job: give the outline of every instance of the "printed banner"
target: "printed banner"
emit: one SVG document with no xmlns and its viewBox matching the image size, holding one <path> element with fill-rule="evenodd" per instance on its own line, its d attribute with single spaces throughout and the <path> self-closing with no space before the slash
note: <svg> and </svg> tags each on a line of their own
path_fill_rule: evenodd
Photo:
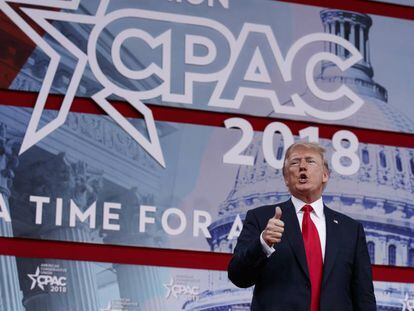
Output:
<svg viewBox="0 0 414 311">
<path fill-rule="evenodd" d="M 414 131 L 414 81 L 411 77 L 414 67 L 413 21 L 265 0 L 53 1 L 0 0 L 0 224 L 0 236 L 11 237 L 231 253 L 241 230 L 246 212 L 254 207 L 281 202 L 290 198 L 281 173 L 286 148 L 299 139 L 318 142 L 326 148 L 331 175 L 323 197 L 327 205 L 360 221 L 365 229 L 371 263 L 379 265 L 414 267 L 414 151 L 412 143 Z M 170 310 L 249 309 L 252 290 L 240 290 L 230 284 L 225 272 L 0 257 L 0 303 L 7 310 Z M 375 283 L 379 310 L 413 310 L 413 284 Z M 157 108 L 174 117 L 190 109 L 205 116 L 212 112 L 227 116 L 223 125 L 202 123 L 198 120 L 156 119 L 153 112 Z M 102 114 L 73 112 L 73 107 L 82 108 L 85 102 L 96 104 Z M 250 116 L 259 116 L 269 121 L 262 131 L 258 131 Z M 126 118 L 115 101 L 137 113 L 142 118 Z M 378 139 L 370 144 L 359 136 L 361 127 Z M 406 140 L 382 142 L 382 137 L 393 134 Z M 35 94 L 33 105 L 22 99 Z M 320 135 L 322 127 L 330 129 Z M 53 102 L 55 109 L 46 109 Z"/>
<path fill-rule="evenodd" d="M 3 140 L 9 151 L 2 156 L 5 170 L 9 171 L 9 177 L 3 179 L 10 192 L 2 194 L 2 223 L 13 228 L 1 234 L 8 236 L 70 241 L 231 252 L 242 227 L 242 221 L 248 209 L 280 202 L 290 198 L 281 173 L 284 145 L 295 140 L 289 127 L 280 122 L 270 123 L 263 132 L 241 132 L 234 129 L 167 122 L 157 122 L 169 166 L 163 169 L 138 146 L 119 127 L 104 116 L 70 113 L 67 122 L 59 129 L 43 139 L 38 148 L 32 148 L 19 157 L 13 152 L 19 140 L 19 124 L 25 124 L 31 113 L 30 109 L 0 106 L 0 121 L 3 125 Z M 349 131 L 340 130 L 330 139 L 318 140 L 326 148 L 331 174 L 328 185 L 324 192 L 324 200 L 327 205 L 362 222 L 366 232 L 372 263 L 406 266 L 414 266 L 413 233 L 414 149 L 359 143 L 356 135 Z M 311 141 L 318 139 L 318 127 L 311 126 L 301 130 Z M 43 123 L 54 118 L 58 112 L 45 110 Z M 242 155 L 235 148 L 242 140 L 248 140 Z M 139 128 L 145 122 L 141 119 L 135 119 L 130 121 Z M 244 119 L 231 118 L 232 122 L 247 123 Z"/>
<path fill-rule="evenodd" d="M 74 96 L 90 97 L 118 122 L 122 122 L 112 109 L 106 98 L 121 98 L 147 117 L 147 128 L 153 126 L 148 112 L 142 102 L 176 107 L 241 113 L 280 118 L 296 119 L 414 133 L 414 108 L 410 104 L 414 89 L 410 77 L 414 47 L 410 40 L 400 40 L 411 35 L 414 26 L 413 22 L 371 15 L 263 0 L 217 0 L 193 1 L 185 0 L 101 2 L 97 1 L 70 2 L 66 4 L 45 4 L 42 9 L 22 8 L 32 23 L 23 22 L 8 4 L 3 4 L 3 11 L 16 31 L 4 33 L 9 38 L 2 43 L 6 50 L 13 43 L 17 59 L 32 46 L 36 47 L 21 68 L 16 68 L 17 75 L 10 85 L 11 89 L 41 92 L 24 148 L 29 148 L 59 126 L 60 122 L 51 123 L 41 134 L 36 118 L 43 112 L 41 105 L 49 93 L 66 94 L 60 117 L 64 120 Z M 35 42 L 17 37 L 19 29 Z M 39 35 L 35 33 L 36 26 L 42 29 Z"/>
<path fill-rule="evenodd" d="M 158 267 L 60 260 L 19 258 L 1 256 L 0 261 L 3 272 L 6 265 L 9 278 L 2 274 L 0 285 L 1 290 L 8 288 L 8 301 L 3 301 L 2 306 L 7 310 L 57 310 L 61 311 L 78 310 L 117 311 L 198 310 L 250 310 L 252 288 L 242 289 L 235 287 L 227 278 L 227 273 L 220 271 Z M 378 311 L 393 310 L 401 310 L 408 311 L 414 309 L 414 284 L 383 282 L 374 282 Z"/>
</svg>

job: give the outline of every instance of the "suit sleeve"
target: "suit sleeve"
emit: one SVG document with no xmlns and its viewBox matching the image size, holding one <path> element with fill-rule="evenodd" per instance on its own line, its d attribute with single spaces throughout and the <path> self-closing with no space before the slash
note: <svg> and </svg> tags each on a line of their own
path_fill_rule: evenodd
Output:
<svg viewBox="0 0 414 311">
<path fill-rule="evenodd" d="M 244 223 L 243 228 L 237 242 L 232 259 L 231 260 L 228 267 L 228 277 L 236 286 L 244 288 L 249 287 L 254 285 L 263 267 L 267 260 L 266 256 L 262 249 L 260 241 L 261 228 L 255 215 L 252 211 L 248 211 Z"/>
<path fill-rule="evenodd" d="M 354 310 L 361 311 L 377 311 L 376 303 L 373 286 L 372 277 L 372 273 L 370 259 L 368 252 L 364 230 L 362 225 L 360 223 L 358 226 L 358 236 L 357 247 L 355 255 L 355 262 L 353 274 L 352 279 L 352 294 L 353 298 Z"/>
</svg>

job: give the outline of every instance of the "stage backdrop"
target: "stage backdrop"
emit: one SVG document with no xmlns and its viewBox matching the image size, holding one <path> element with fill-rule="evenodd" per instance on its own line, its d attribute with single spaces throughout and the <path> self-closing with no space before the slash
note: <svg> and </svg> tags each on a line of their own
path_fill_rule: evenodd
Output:
<svg viewBox="0 0 414 311">
<path fill-rule="evenodd" d="M 258 206 L 277 203 L 289 198 L 281 171 L 285 149 L 298 139 L 320 142 L 326 149 L 332 174 L 323 199 L 327 205 L 360 221 L 365 229 L 372 264 L 414 268 L 414 104 L 413 21 L 340 10 L 263 0 L 51 1 L 0 1 L 0 34 L 0 235 L 6 237 L 224 253 L 232 253 L 247 211 Z M 6 310 L 249 310 L 252 289 L 238 289 L 230 283 L 224 271 L 64 260 L 0 256 L 0 305 Z M 398 282 L 374 282 L 379 310 L 414 310 L 414 284 Z"/>
</svg>

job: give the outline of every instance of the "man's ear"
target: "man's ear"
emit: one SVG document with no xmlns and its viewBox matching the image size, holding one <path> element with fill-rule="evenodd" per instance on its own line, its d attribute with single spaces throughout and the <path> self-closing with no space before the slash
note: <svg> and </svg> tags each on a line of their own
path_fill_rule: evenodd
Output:
<svg viewBox="0 0 414 311">
<path fill-rule="evenodd" d="M 330 175 L 329 177 L 329 171 L 326 169 L 324 169 L 323 176 L 323 183 L 327 183 L 329 179 Z"/>
</svg>

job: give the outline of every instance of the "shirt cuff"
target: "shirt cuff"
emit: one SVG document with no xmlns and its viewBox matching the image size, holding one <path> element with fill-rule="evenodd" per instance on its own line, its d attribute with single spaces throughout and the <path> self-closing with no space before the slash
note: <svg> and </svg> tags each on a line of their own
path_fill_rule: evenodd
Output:
<svg viewBox="0 0 414 311">
<path fill-rule="evenodd" d="M 262 236 L 263 235 L 263 231 L 260 235 L 260 240 L 263 252 L 264 252 L 267 257 L 269 257 L 275 252 L 275 248 L 272 246 L 270 247 L 264 240 Z"/>
</svg>

